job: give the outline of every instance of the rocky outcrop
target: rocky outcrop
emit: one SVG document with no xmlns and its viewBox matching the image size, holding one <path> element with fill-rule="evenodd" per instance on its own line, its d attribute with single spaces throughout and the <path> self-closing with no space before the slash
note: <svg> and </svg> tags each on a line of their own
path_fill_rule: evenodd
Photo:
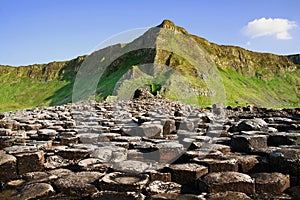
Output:
<svg viewBox="0 0 300 200">
<path fill-rule="evenodd" d="M 137 100 L 125 102 L 119 101 L 112 103 L 80 103 L 61 106 L 31 109 L 15 112 L 2 113 L 3 117 L 0 121 L 0 183 L 0 199 L 112 199 L 117 198 L 126 200 L 161 199 L 276 199 L 299 199 L 298 190 L 300 186 L 300 151 L 299 147 L 300 115 L 299 109 L 288 109 L 276 110 L 253 107 L 232 107 L 216 112 L 212 109 L 205 109 L 160 98 L 153 98 L 146 100 Z M 170 124 L 175 125 L 170 130 Z M 12 141 L 7 143 L 8 138 Z"/>
<path fill-rule="evenodd" d="M 94 52 L 88 56 L 81 56 L 69 61 L 16 67 L 6 66 L 0 66 L 0 83 L 5 86 L 0 92 L 4 93 L 3 106 L 0 110 L 7 110 L 31 107 L 63 104 L 72 101 L 72 91 L 77 76 L 87 77 L 88 80 L 99 82 L 98 77 L 104 81 L 94 85 L 98 98 L 103 99 L 109 96 L 129 92 L 135 84 L 123 85 L 124 80 L 129 80 L 141 78 L 146 75 L 152 75 L 156 71 L 160 72 L 162 66 L 166 66 L 174 71 L 172 73 L 180 76 L 168 77 L 170 73 L 165 74 L 167 80 L 162 81 L 160 76 L 158 83 L 151 79 L 143 80 L 139 83 L 141 87 L 151 84 L 159 85 L 160 94 L 171 99 L 184 99 L 190 94 L 195 94 L 197 98 L 205 98 L 214 94 L 211 90 L 212 85 L 204 85 L 210 75 L 214 77 L 220 73 L 226 73 L 223 77 L 226 91 L 231 101 L 236 101 L 237 104 L 259 104 L 261 99 L 265 104 L 272 102 L 266 106 L 298 106 L 300 90 L 299 81 L 299 55 L 281 56 L 272 54 L 252 52 L 239 47 L 218 45 L 188 33 L 184 28 L 177 26 L 169 20 L 164 20 L 159 26 L 149 29 L 145 34 L 128 44 L 116 44 Z M 241 97 L 231 88 L 241 84 L 248 86 L 243 89 L 255 88 L 257 98 L 245 95 Z M 279 88 L 268 87 L 277 79 L 286 84 L 278 84 Z M 42 90 L 38 95 L 27 95 L 32 90 Z M 255 84 L 251 78 L 261 80 L 260 85 Z M 236 72 L 241 77 L 235 78 L 229 74 Z M 88 94 L 81 100 L 89 98 L 92 94 Z M 120 86 L 126 88 L 119 92 Z M 86 87 L 91 87 L 91 83 L 87 83 Z M 205 106 L 208 102 L 199 102 Z M 27 100 L 23 97 L 26 92 Z M 236 99 L 242 99 L 241 103 Z M 144 66 L 148 64 L 153 67 Z M 80 70 L 81 66 L 85 70 Z M 31 88 L 32 84 L 36 86 Z M 287 93 L 292 95 L 284 95 Z"/>
</svg>

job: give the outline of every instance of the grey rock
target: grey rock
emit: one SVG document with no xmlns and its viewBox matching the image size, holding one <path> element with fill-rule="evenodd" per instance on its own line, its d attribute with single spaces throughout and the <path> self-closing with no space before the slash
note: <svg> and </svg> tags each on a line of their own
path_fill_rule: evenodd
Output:
<svg viewBox="0 0 300 200">
<path fill-rule="evenodd" d="M 234 135 L 232 138 L 231 142 L 232 148 L 233 151 L 244 152 L 248 153 L 254 150 L 263 149 L 263 148 L 267 148 L 267 138 L 269 138 L 265 135 Z"/>
<path fill-rule="evenodd" d="M 207 200 L 225 200 L 229 199 L 244 200 L 251 200 L 251 198 L 244 193 L 240 192 L 239 192 L 225 191 L 227 192 L 212 193 L 207 196 Z"/>
<path fill-rule="evenodd" d="M 111 190 L 121 192 L 125 191 L 132 192 L 138 192 L 145 188 L 149 181 L 149 176 L 145 174 L 128 174 L 119 172 L 115 172 L 106 175 L 101 179 L 99 181 L 99 185 L 102 191 L 103 190 Z"/>
<path fill-rule="evenodd" d="M 145 198 L 145 196 L 143 194 L 135 192 L 126 192 L 106 191 L 101 191 L 92 195 L 91 198 L 93 200 L 109 200 L 113 199 L 124 200 L 144 200 Z"/>
<path fill-rule="evenodd" d="M 233 158 L 231 158 L 225 159 L 227 158 L 219 159 L 215 159 L 203 158 L 205 159 L 194 158 L 193 161 L 201 165 L 208 167 L 208 169 L 209 173 L 216 172 L 233 171 L 238 171 L 238 160 Z"/>
<path fill-rule="evenodd" d="M 165 193 L 163 194 L 170 193 L 181 193 L 182 185 L 179 184 L 174 182 L 170 182 L 154 181 L 153 183 L 152 181 L 146 189 L 147 192 L 151 195 L 158 194 L 160 194 Z"/>
</svg>

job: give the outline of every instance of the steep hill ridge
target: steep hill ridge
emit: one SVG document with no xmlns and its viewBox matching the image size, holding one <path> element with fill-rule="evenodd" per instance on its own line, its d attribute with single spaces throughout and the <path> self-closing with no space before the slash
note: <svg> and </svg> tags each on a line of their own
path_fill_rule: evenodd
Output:
<svg viewBox="0 0 300 200">
<path fill-rule="evenodd" d="M 239 47 L 231 46 L 221 46 L 210 42 L 205 39 L 190 34 L 183 28 L 177 26 L 169 20 L 164 20 L 159 26 L 149 29 L 146 33 L 130 43 L 121 45 L 114 45 L 95 52 L 89 56 L 81 56 L 70 61 L 60 62 L 52 62 L 48 64 L 40 64 L 20 67 L 0 66 L 0 94 L 0 110 L 12 110 L 30 107 L 62 104 L 72 101 L 72 92 L 77 73 L 83 64 L 93 61 L 89 73 L 102 77 L 97 84 L 96 93 L 97 99 L 103 99 L 110 95 L 115 95 L 121 93 L 125 82 L 119 83 L 123 78 L 130 79 L 126 73 L 132 73 L 132 71 L 146 69 L 143 65 L 153 63 L 152 71 L 159 70 L 155 73 L 163 72 L 155 66 L 160 65 L 168 66 L 176 75 L 173 79 L 179 80 L 183 82 L 187 81 L 196 93 L 198 104 L 207 105 L 211 102 L 205 96 L 206 91 L 202 76 L 203 69 L 196 68 L 194 62 L 175 52 L 184 52 L 184 45 L 177 39 L 168 38 L 162 33 L 167 30 L 177 34 L 181 34 L 189 40 L 194 41 L 193 46 L 199 46 L 202 56 L 209 60 L 209 65 L 215 65 L 217 70 L 223 81 L 226 92 L 226 104 L 255 104 L 268 107 L 295 106 L 300 106 L 300 55 L 281 56 L 267 53 L 260 53 L 249 51 Z M 151 70 L 147 69 L 146 77 L 135 77 L 133 81 L 137 80 L 141 81 L 148 80 L 143 84 L 147 86 L 152 85 L 152 90 L 161 90 L 161 94 L 167 97 L 176 99 L 175 93 L 179 90 L 171 79 L 170 83 L 165 87 L 147 76 Z M 94 73 L 94 69 L 101 67 L 101 62 L 108 66 L 101 74 Z M 173 42 L 171 51 L 162 46 L 165 40 L 169 40 L 169 44 Z M 156 79 L 162 79 L 157 75 Z"/>
</svg>

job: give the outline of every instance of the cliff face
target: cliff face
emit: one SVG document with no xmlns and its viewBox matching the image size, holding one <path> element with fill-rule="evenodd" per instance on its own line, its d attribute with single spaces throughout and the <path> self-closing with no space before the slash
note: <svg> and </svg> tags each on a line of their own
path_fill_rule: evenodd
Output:
<svg viewBox="0 0 300 200">
<path fill-rule="evenodd" d="M 73 87 L 76 82 L 76 75 L 86 73 L 85 79 L 96 80 L 96 93 L 97 99 L 103 99 L 110 95 L 118 95 L 127 90 L 133 90 L 137 87 L 146 87 L 157 84 L 161 90 L 160 94 L 172 99 L 183 99 L 187 100 L 192 98 L 185 91 L 189 90 L 189 94 L 193 93 L 196 101 L 187 101 L 187 103 L 197 103 L 201 105 L 207 105 L 211 103 L 209 97 L 221 91 L 212 91 L 211 86 L 221 84 L 225 91 L 222 98 L 226 98 L 225 104 L 255 104 L 268 107 L 293 106 L 300 106 L 300 72 L 300 55 L 281 56 L 272 54 L 252 52 L 239 47 L 231 46 L 221 46 L 210 42 L 205 39 L 189 34 L 184 28 L 176 26 L 170 20 L 165 20 L 159 26 L 149 29 L 146 33 L 130 43 L 122 45 L 114 45 L 98 51 L 87 57 L 81 56 L 70 61 L 16 67 L 6 66 L 0 66 L 0 91 L 2 95 L 0 99 L 0 110 L 9 110 L 29 107 L 60 104 L 70 102 L 72 98 Z M 85 71 L 80 70 L 81 65 L 87 67 Z M 178 82 L 185 85 L 179 87 Z M 168 66 L 165 70 L 162 66 Z M 213 77 L 218 77 L 215 81 Z M 135 86 L 130 88 L 130 84 Z M 134 76 L 131 74 L 139 74 Z"/>
</svg>

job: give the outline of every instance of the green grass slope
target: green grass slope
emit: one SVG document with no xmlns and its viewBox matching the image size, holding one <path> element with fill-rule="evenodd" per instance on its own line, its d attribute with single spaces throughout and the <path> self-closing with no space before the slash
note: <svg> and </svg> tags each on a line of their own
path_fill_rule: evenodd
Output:
<svg viewBox="0 0 300 200">
<path fill-rule="evenodd" d="M 184 29 L 176 26 L 171 21 L 165 21 L 159 27 L 177 31 L 194 40 L 204 51 L 206 56 L 210 58 L 215 65 L 220 76 L 226 92 L 226 105 L 244 105 L 253 104 L 265 107 L 300 107 L 300 55 L 282 56 L 272 54 L 252 52 L 239 47 L 229 46 L 222 46 L 211 43 L 204 39 L 190 34 Z M 201 70 L 183 58 L 173 52 L 163 51 L 156 49 L 143 49 L 133 51 L 114 59 L 104 72 L 97 84 L 96 95 L 96 100 L 102 100 L 111 95 L 115 94 L 115 89 L 119 87 L 118 94 L 125 94 L 130 90 L 134 90 L 136 86 L 148 87 L 154 92 L 171 99 L 180 99 L 187 103 L 197 104 L 201 106 L 210 106 L 211 98 L 202 94 L 209 92 L 205 83 L 196 71 Z M 73 87 L 77 73 L 81 65 L 85 60 L 85 55 L 72 60 L 63 62 L 52 62 L 48 64 L 40 64 L 20 67 L 0 66 L 0 112 L 14 110 L 44 106 L 64 104 L 72 101 Z M 145 63 L 152 63 L 160 65 L 167 65 L 173 72 L 168 74 L 149 76 L 143 72 L 148 71 L 141 68 Z M 102 63 L 101 57 L 109 58 L 115 52 L 119 52 L 124 46 L 120 45 L 98 51 L 100 57 L 92 58 Z M 196 96 L 188 96 L 192 93 L 183 90 L 196 91 Z M 90 76 L 95 76 L 92 67 Z M 129 73 L 135 73 L 140 76 L 135 77 Z M 125 84 L 118 85 L 123 78 Z M 183 47 L 174 40 L 176 46 Z M 186 88 L 180 88 L 183 83 Z M 123 77 L 129 77 L 128 81 Z"/>
</svg>

